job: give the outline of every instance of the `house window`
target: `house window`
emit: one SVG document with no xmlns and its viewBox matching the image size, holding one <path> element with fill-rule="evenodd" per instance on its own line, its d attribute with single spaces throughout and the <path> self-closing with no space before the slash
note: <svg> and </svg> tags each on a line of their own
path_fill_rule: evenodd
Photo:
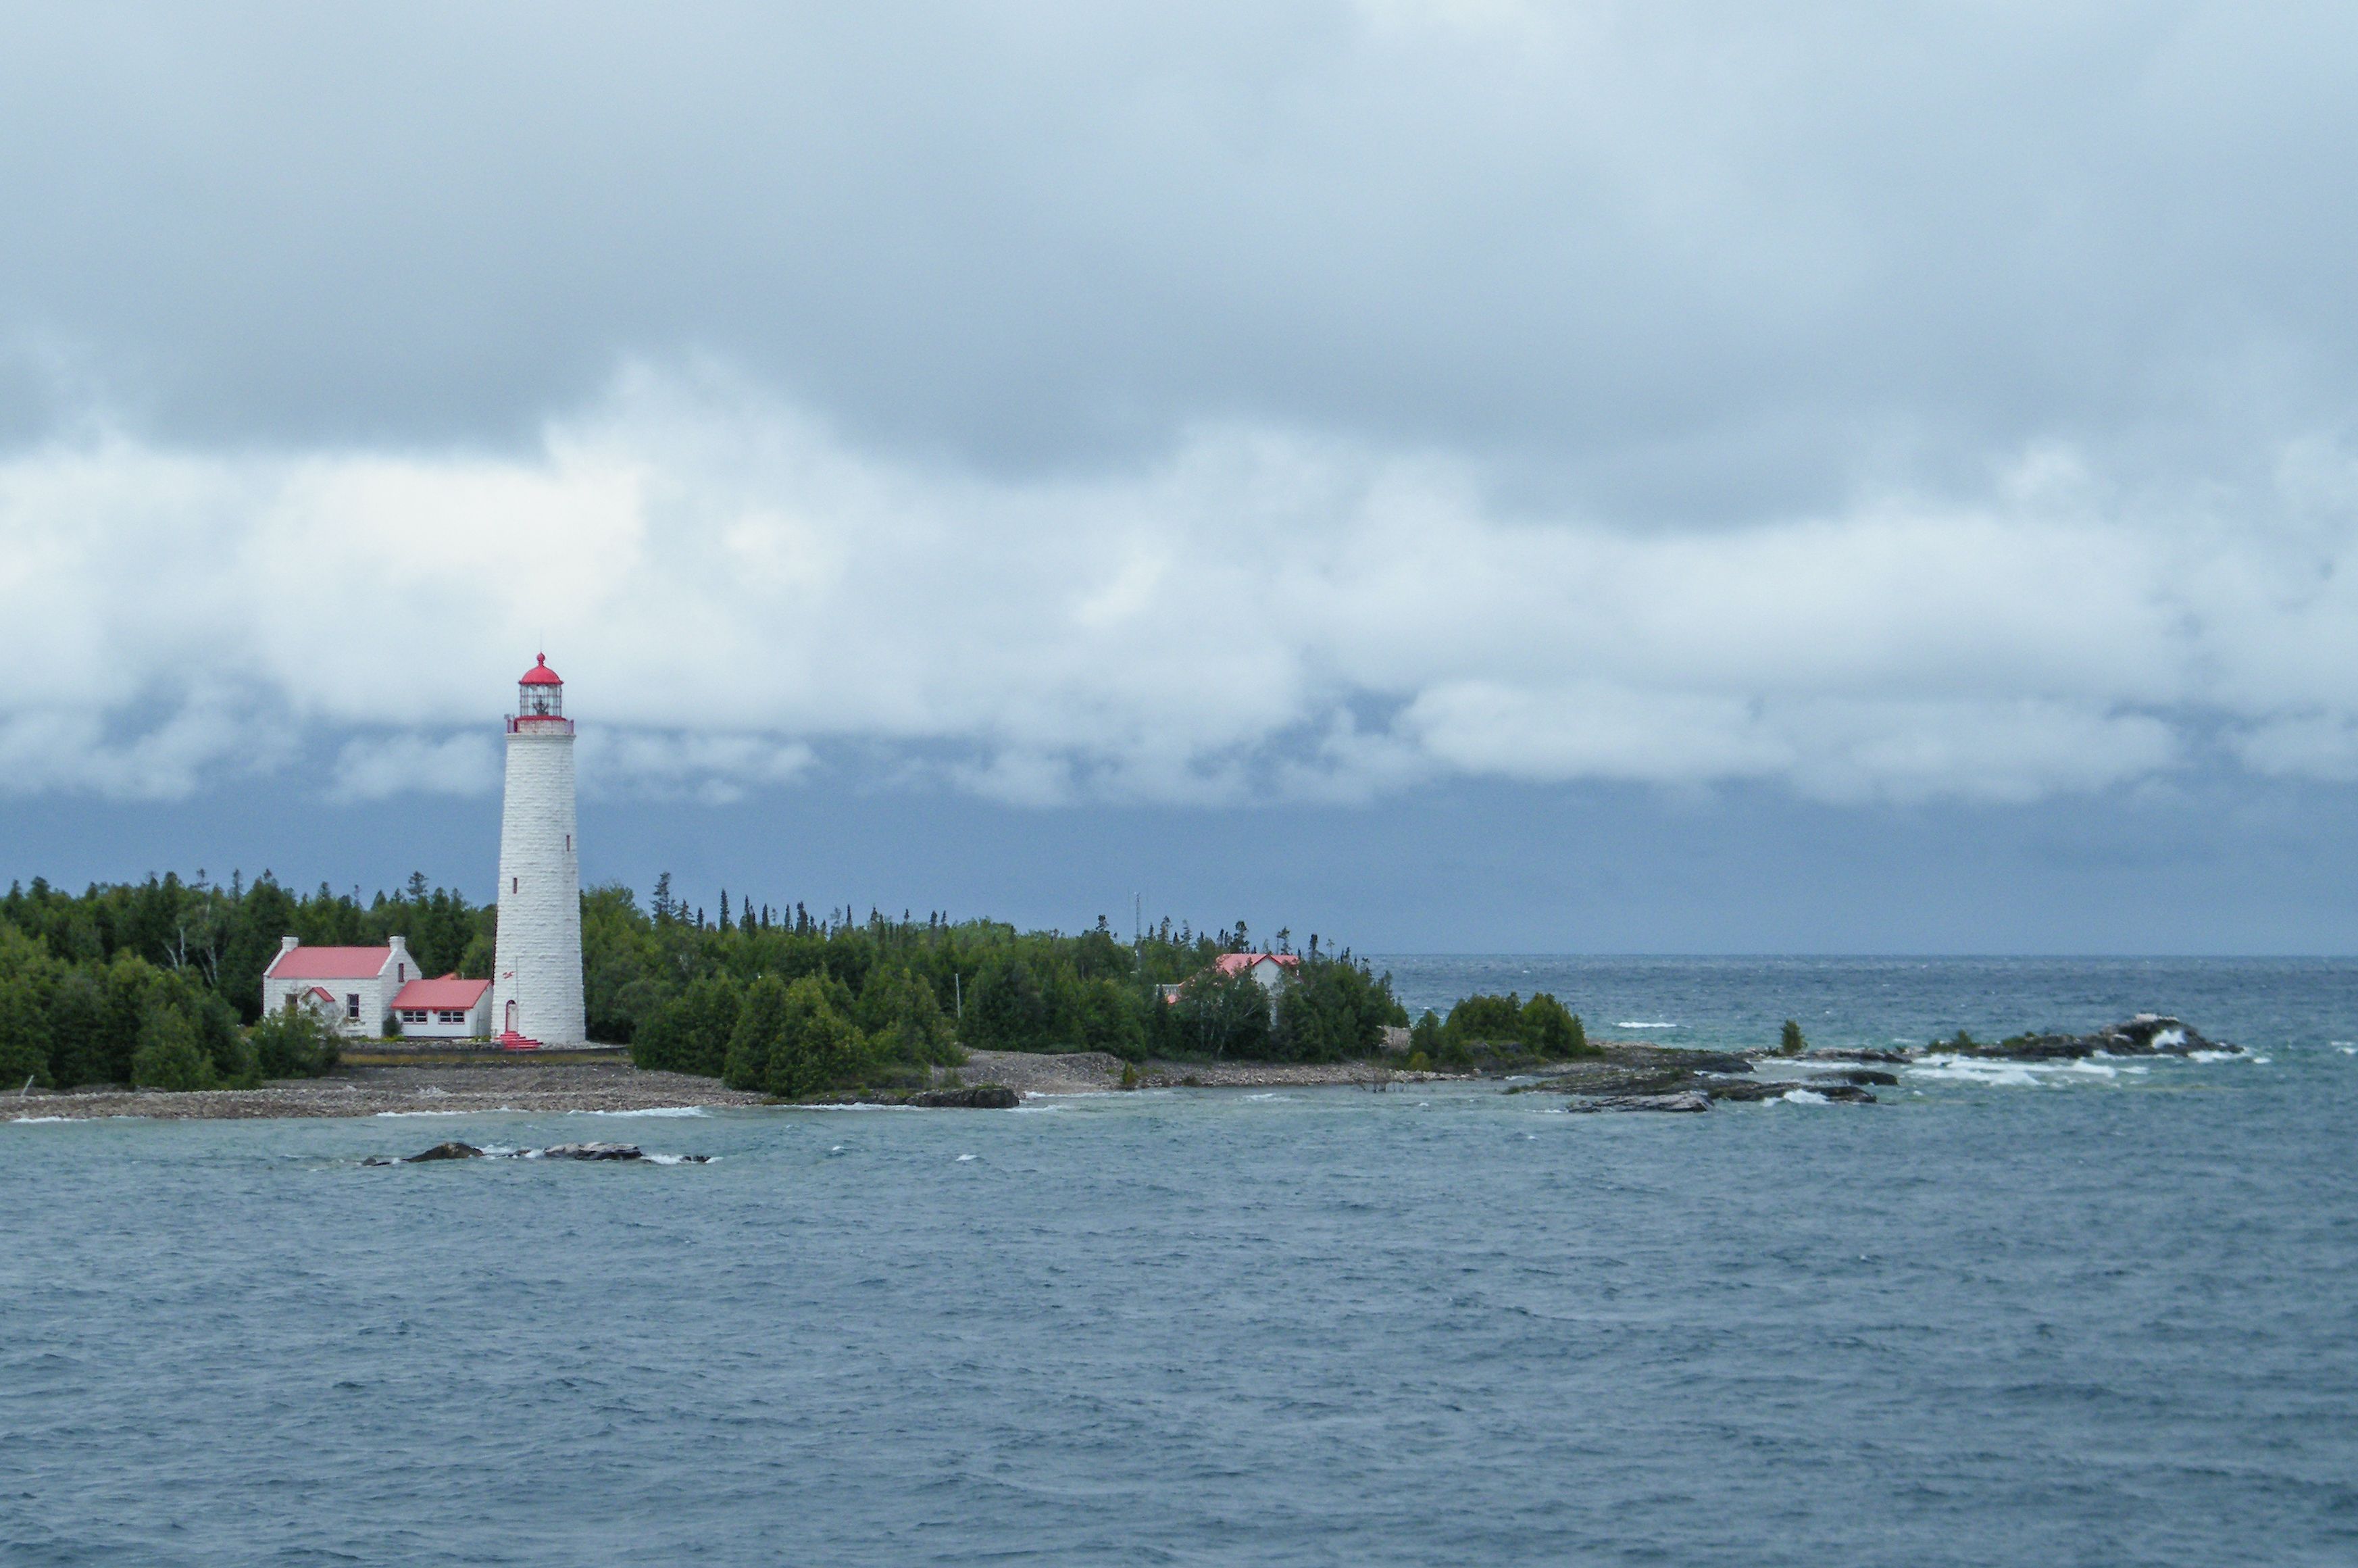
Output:
<svg viewBox="0 0 2358 1568">
<path fill-rule="evenodd" d="M 357 1021 L 361 1015 L 361 996 L 357 993 L 348 993 L 345 1000 L 347 1019 Z"/>
<path fill-rule="evenodd" d="M 463 1011 L 444 1010 L 437 1012 L 437 1022 L 446 1024 L 458 1024 L 465 1022 L 465 1015 Z"/>
<path fill-rule="evenodd" d="M 400 1017 L 403 1023 L 426 1023 L 428 1020 L 428 1012 L 425 1010 L 402 1010 Z"/>
</svg>

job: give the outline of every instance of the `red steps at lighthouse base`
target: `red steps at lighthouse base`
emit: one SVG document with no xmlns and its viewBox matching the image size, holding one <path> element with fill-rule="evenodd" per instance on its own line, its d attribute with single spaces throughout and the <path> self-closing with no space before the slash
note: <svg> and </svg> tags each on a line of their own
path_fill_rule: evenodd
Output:
<svg viewBox="0 0 2358 1568">
<path fill-rule="evenodd" d="M 515 1051 L 536 1051 L 542 1049 L 542 1043 L 509 1030 L 497 1036 L 494 1043 L 503 1050 Z"/>
</svg>

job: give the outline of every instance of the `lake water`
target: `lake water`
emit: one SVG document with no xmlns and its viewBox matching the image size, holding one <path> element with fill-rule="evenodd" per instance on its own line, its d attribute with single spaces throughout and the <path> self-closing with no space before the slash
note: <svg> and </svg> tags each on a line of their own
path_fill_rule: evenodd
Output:
<svg viewBox="0 0 2358 1568">
<path fill-rule="evenodd" d="M 1676 1565 L 2358 1563 L 2358 964 L 1390 958 L 1412 1004 L 1480 989 L 1553 989 L 1600 1033 L 1760 1045 L 1791 1015 L 1822 1044 L 2093 1023 L 2157 1007 L 2254 1049 L 2247 1059 L 1912 1071 L 1875 1107 L 1768 1103 L 1692 1116 L 1565 1116 L 1552 1098 L 1461 1086 L 1401 1091 L 1175 1091 L 1033 1103 L 1014 1113 L 741 1111 L 669 1116 L 0 1125 L 0 1563 L 1647 1563 Z M 702 1167 L 498 1161 L 362 1169 L 449 1137 L 519 1147 L 600 1136 L 721 1158 Z"/>
</svg>

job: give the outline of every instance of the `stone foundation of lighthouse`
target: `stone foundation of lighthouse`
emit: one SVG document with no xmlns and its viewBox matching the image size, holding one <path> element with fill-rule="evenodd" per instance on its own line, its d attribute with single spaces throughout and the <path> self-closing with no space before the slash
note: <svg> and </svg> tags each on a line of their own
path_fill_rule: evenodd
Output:
<svg viewBox="0 0 2358 1568">
<path fill-rule="evenodd" d="M 507 744 L 491 1026 L 494 1033 L 512 1031 L 549 1045 L 573 1045 L 586 1041 L 576 819 L 573 725 L 568 719 L 525 715 L 509 720 Z"/>
</svg>

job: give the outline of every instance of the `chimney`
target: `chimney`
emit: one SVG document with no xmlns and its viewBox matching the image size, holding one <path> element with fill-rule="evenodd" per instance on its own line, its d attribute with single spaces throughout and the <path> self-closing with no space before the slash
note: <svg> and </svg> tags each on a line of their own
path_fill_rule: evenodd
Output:
<svg viewBox="0 0 2358 1568">
<path fill-rule="evenodd" d="M 299 938 L 292 935 L 282 937 L 282 954 L 294 951 L 299 945 Z"/>
</svg>

